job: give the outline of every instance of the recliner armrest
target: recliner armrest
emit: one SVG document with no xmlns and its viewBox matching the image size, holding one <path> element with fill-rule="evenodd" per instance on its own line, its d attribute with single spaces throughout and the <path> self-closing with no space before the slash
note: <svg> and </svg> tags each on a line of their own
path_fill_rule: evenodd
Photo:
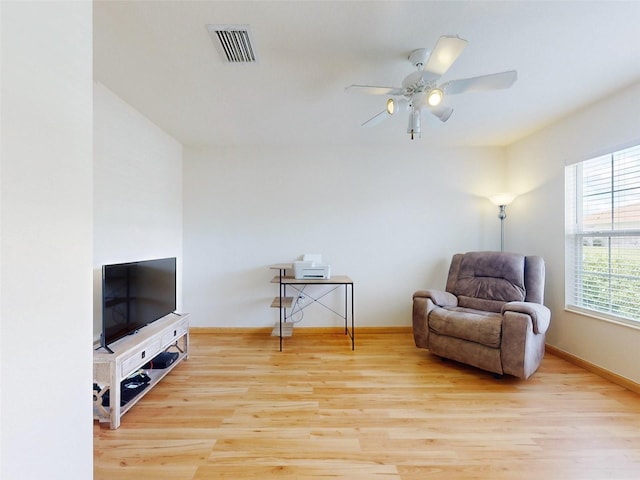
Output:
<svg viewBox="0 0 640 480">
<path fill-rule="evenodd" d="M 514 302 L 506 302 L 502 308 L 502 314 L 508 311 L 526 314 L 530 316 L 532 320 L 534 333 L 538 334 L 546 332 L 549 326 L 551 313 L 549 309 L 545 305 L 529 302 Z"/>
<path fill-rule="evenodd" d="M 419 297 L 426 298 L 430 299 L 434 304 L 443 307 L 454 307 L 458 305 L 458 300 L 456 296 L 448 292 L 439 290 L 431 289 L 426 290 L 421 290 L 417 291 L 413 294 L 413 298 Z"/>
</svg>

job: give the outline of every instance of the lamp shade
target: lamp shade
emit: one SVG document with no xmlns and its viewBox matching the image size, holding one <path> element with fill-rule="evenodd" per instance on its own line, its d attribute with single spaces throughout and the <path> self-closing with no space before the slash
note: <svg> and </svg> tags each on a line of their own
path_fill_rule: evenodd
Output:
<svg viewBox="0 0 640 480">
<path fill-rule="evenodd" d="M 499 206 L 507 205 L 511 204 L 517 195 L 512 193 L 505 192 L 501 193 L 495 194 L 488 197 L 489 199 L 494 205 Z"/>
</svg>

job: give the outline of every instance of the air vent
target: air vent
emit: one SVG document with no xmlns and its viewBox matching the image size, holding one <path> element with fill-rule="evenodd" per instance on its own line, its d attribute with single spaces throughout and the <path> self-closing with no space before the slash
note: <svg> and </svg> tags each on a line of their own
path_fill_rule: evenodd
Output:
<svg viewBox="0 0 640 480">
<path fill-rule="evenodd" d="M 223 53 L 223 58 L 230 63 L 256 63 L 255 51 L 252 43 L 251 36 L 248 25 L 207 25 L 207 29 L 213 42 L 220 47 Z"/>
</svg>

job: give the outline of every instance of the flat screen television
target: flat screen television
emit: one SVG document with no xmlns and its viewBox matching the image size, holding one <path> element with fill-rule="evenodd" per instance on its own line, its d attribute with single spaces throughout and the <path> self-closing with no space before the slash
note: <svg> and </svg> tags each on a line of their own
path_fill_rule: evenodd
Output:
<svg viewBox="0 0 640 480">
<path fill-rule="evenodd" d="M 101 346 L 110 351 L 108 345 L 171 313 L 176 311 L 176 257 L 106 265 L 102 265 L 102 323 Z"/>
</svg>

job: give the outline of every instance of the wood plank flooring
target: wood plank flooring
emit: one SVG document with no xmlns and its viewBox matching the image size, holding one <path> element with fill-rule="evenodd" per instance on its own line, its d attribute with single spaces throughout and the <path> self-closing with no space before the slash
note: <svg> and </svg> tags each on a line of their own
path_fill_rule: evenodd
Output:
<svg viewBox="0 0 640 480">
<path fill-rule="evenodd" d="M 99 480 L 232 479 L 351 479 L 410 480 L 447 479 L 593 479 L 640 479 L 640 396 L 548 353 L 539 371 L 526 382 L 508 376 L 498 380 L 487 373 L 452 362 L 444 362 L 422 349 L 415 348 L 410 330 L 372 333 L 363 328 L 356 330 L 356 351 L 351 351 L 349 338 L 342 333 L 295 330 L 293 337 L 285 340 L 283 353 L 278 351 L 278 340 L 266 330 L 228 331 L 218 334 L 192 334 L 190 360 L 182 363 L 124 417 L 118 431 L 94 423 L 94 478 Z"/>
</svg>

